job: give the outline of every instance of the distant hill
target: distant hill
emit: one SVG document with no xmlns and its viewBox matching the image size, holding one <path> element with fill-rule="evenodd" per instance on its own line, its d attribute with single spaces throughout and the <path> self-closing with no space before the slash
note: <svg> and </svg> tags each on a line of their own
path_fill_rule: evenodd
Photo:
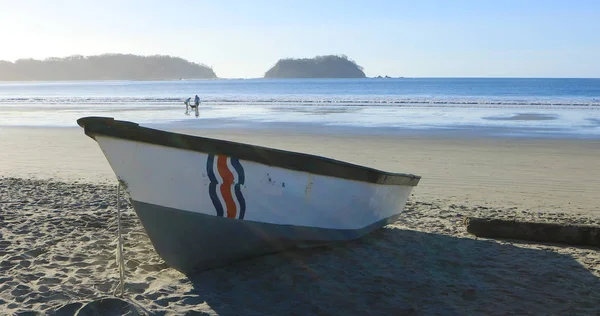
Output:
<svg viewBox="0 0 600 316">
<path fill-rule="evenodd" d="M 203 79 L 216 78 L 214 71 L 208 66 L 190 62 L 181 58 L 162 55 L 142 56 L 127 54 L 105 54 L 94 56 L 86 56 L 76 55 L 63 58 L 49 58 L 44 60 L 20 59 L 13 63 L 5 61 L 0 61 L 0 80 L 8 81 L 47 80 L 152 80 L 183 79 Z"/>
<path fill-rule="evenodd" d="M 313 58 L 295 59 L 281 59 L 270 69 L 265 73 L 264 78 L 365 78 L 366 76 L 361 67 L 344 55 L 339 56 L 335 55 L 329 55 L 325 56 L 317 56 Z"/>
</svg>

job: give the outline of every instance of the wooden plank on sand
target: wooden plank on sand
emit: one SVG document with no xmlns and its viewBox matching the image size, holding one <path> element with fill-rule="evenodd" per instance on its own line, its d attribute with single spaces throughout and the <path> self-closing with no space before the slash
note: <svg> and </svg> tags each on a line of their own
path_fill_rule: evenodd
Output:
<svg viewBox="0 0 600 316">
<path fill-rule="evenodd" d="M 469 217 L 464 220 L 468 232 L 476 236 L 486 238 L 497 238 L 512 239 L 542 242 L 560 243 L 572 245 L 595 246 L 600 247 L 600 226 L 584 225 L 576 225 L 552 223 L 526 222 L 514 220 L 490 219 Z"/>
</svg>

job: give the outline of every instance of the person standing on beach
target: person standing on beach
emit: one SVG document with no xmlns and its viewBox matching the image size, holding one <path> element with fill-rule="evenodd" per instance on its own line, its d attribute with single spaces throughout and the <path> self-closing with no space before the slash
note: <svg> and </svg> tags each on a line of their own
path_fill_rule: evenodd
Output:
<svg viewBox="0 0 600 316">
<path fill-rule="evenodd" d="M 200 99 L 198 95 L 195 95 L 195 116 L 198 117 L 199 115 L 199 109 Z"/>
<path fill-rule="evenodd" d="M 188 97 L 185 101 L 184 103 L 186 106 L 186 110 L 185 114 L 188 115 L 189 115 L 189 109 L 191 100 L 192 99 Z"/>
</svg>

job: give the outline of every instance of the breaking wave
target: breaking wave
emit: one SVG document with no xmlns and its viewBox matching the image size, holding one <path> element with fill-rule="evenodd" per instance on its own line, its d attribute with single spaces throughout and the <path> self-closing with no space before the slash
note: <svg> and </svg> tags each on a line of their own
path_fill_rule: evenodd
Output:
<svg viewBox="0 0 600 316">
<path fill-rule="evenodd" d="M 406 98 L 400 97 L 340 98 L 330 97 L 324 98 L 319 96 L 309 97 L 304 96 L 300 97 L 286 96 L 285 98 L 279 97 L 256 97 L 245 96 L 241 97 L 203 97 L 201 102 L 216 105 L 220 104 L 237 105 L 288 105 L 325 106 L 389 106 L 412 107 L 425 107 L 429 106 L 440 107 L 492 107 L 557 108 L 600 108 L 600 99 L 596 98 L 573 100 L 575 99 L 497 99 L 475 98 Z M 182 105 L 184 100 L 178 97 L 51 97 L 22 97 L 18 98 L 0 98 L 0 105 L 5 104 L 18 105 L 22 104 L 37 105 L 100 105 L 104 104 L 113 105 Z"/>
</svg>

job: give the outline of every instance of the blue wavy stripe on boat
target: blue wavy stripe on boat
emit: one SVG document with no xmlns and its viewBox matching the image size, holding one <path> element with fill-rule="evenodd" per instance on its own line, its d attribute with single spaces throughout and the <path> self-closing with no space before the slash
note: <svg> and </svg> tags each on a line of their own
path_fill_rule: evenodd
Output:
<svg viewBox="0 0 600 316">
<path fill-rule="evenodd" d="M 231 158 L 230 160 L 231 164 L 234 168 L 238 174 L 238 183 L 242 185 L 244 184 L 245 179 L 244 170 L 241 164 L 237 158 Z"/>
<path fill-rule="evenodd" d="M 210 181 L 209 188 L 209 195 L 216 210 L 218 216 L 223 217 L 223 207 L 221 204 L 217 195 L 216 187 L 218 183 L 213 170 L 214 162 L 214 155 L 210 154 L 207 160 L 207 173 Z"/>
<path fill-rule="evenodd" d="M 245 209 L 246 207 L 244 198 L 241 192 L 240 185 L 241 184 L 236 184 L 234 187 L 235 194 L 238 200 L 240 206 L 240 210 L 239 219 L 243 219 L 245 214 Z"/>
<path fill-rule="evenodd" d="M 231 158 L 230 160 L 231 164 L 236 171 L 238 175 L 238 180 L 234 187 L 234 191 L 239 203 L 240 208 L 239 219 L 243 219 L 245 214 L 245 209 L 246 207 L 245 200 L 241 192 L 241 187 L 244 183 L 245 179 L 244 169 L 237 158 Z"/>
</svg>

